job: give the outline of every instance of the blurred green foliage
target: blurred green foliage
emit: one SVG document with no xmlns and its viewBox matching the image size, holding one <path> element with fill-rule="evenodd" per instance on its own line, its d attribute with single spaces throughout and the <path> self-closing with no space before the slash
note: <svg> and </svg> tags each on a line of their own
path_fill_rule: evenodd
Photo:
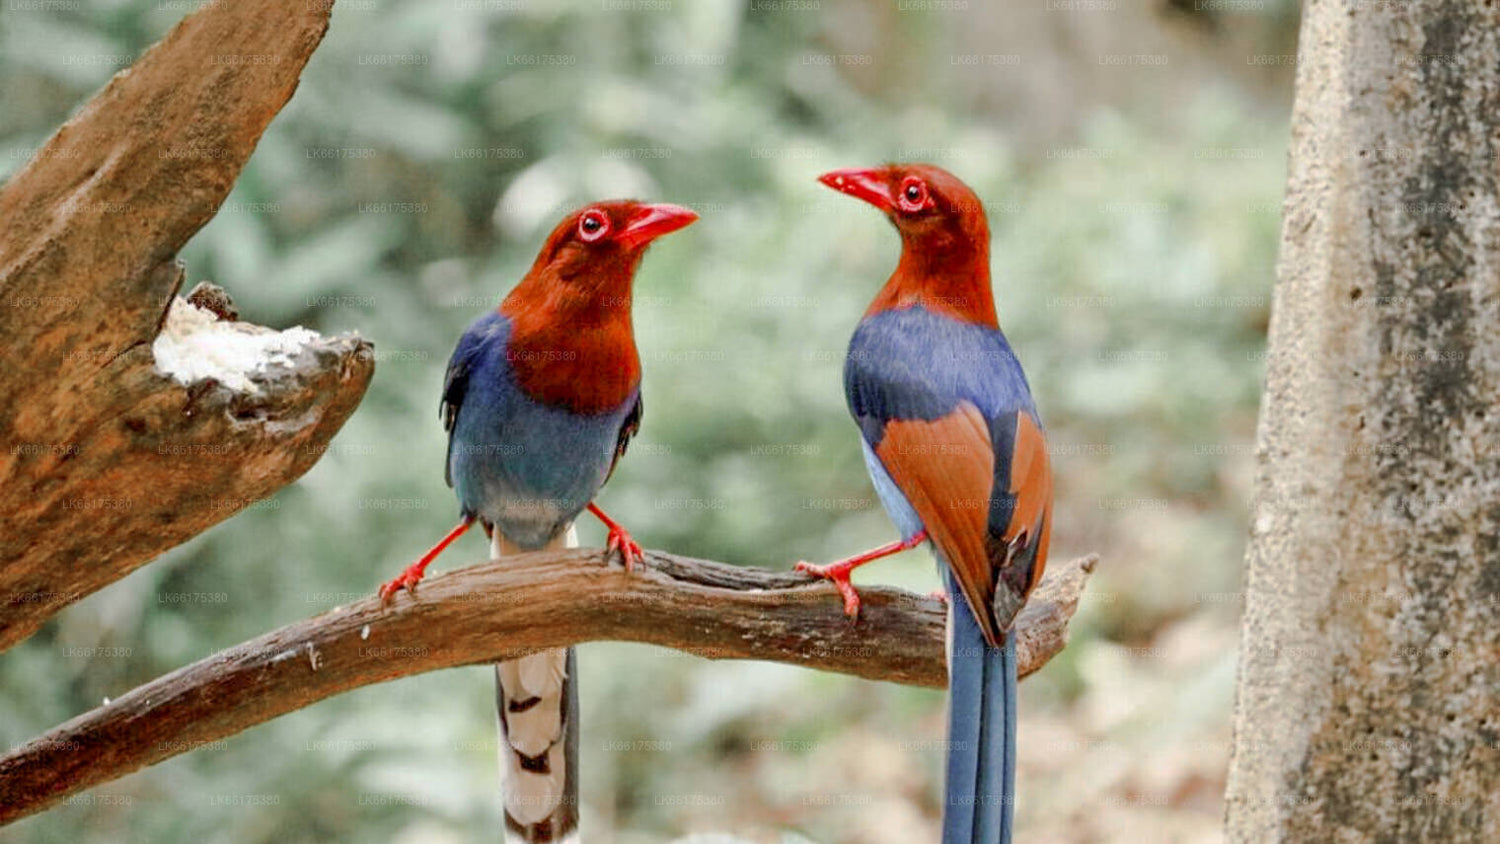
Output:
<svg viewBox="0 0 1500 844">
<path fill-rule="evenodd" d="M 435 408 L 448 352 L 468 321 L 499 301 L 562 212 L 597 197 L 628 195 L 695 206 L 703 221 L 653 248 L 637 280 L 636 326 L 644 367 L 645 427 L 600 501 L 648 547 L 772 568 L 849 553 L 893 536 L 868 484 L 841 392 L 842 351 L 857 318 L 894 263 L 899 243 L 875 212 L 817 186 L 812 177 L 828 168 L 908 158 L 930 159 L 965 177 L 990 206 L 998 307 L 1048 421 L 1060 486 L 1054 555 L 1104 554 L 1068 650 L 1023 690 L 1021 826 L 1028 840 L 1128 840 L 1093 830 L 1092 818 L 1127 812 L 1147 829 L 1216 829 L 1253 430 L 1277 231 L 1285 128 L 1285 77 L 1267 90 L 1201 31 L 1197 58 L 1120 83 L 1148 92 L 1171 78 L 1183 93 L 1165 110 L 1121 104 L 1071 113 L 1048 138 L 1020 131 L 1030 118 L 971 92 L 1006 85 L 1010 58 L 969 68 L 955 58 L 967 21 L 913 13 L 895 23 L 878 4 L 687 3 L 338 0 L 329 34 L 220 213 L 184 251 L 189 277 L 222 283 L 253 322 L 359 332 L 376 343 L 378 367 L 366 401 L 306 478 L 73 608 L 0 660 L 0 739 L 11 746 L 132 686 L 269 629 L 367 594 L 441 534 L 455 515 Z M 765 841 L 912 841 L 936 836 L 942 695 L 762 664 L 718 664 L 642 647 L 598 643 L 583 649 L 585 819 L 592 841 L 646 842 L 713 830 Z M 0 832 L 0 841 L 403 842 L 496 841 L 499 825 L 490 674 L 473 668 L 364 688 L 101 788 Z M 66 116 L 190 8 L 167 0 L 122 0 L 0 13 L 0 178 L 16 171 Z M 925 552 L 870 565 L 861 578 L 928 590 L 937 582 Z M 1258 48 L 1284 52 L 1288 4 L 1276 2 Z M 1029 52 L 1086 63 L 1088 52 L 1022 33 Z M 443 569 L 480 560 L 483 544 L 465 539 L 438 564 Z M 1113 12 L 1136 27 L 1167 26 L 1130 7 Z M 599 543 L 603 531 L 584 522 L 584 542 Z"/>
</svg>

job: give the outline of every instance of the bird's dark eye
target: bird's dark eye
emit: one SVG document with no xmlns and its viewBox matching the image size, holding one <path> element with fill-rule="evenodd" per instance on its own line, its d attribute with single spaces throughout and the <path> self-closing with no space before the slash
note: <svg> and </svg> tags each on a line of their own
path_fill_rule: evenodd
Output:
<svg viewBox="0 0 1500 844">
<path fill-rule="evenodd" d="M 585 241 L 590 242 L 598 240 L 608 230 L 608 220 L 603 213 L 596 210 L 590 210 L 582 215 L 579 224 L 579 235 Z"/>
<path fill-rule="evenodd" d="M 899 204 L 902 210 L 909 212 L 921 211 L 926 205 L 928 200 L 928 193 L 925 183 L 917 177 L 909 176 L 902 183 L 899 196 Z"/>
</svg>

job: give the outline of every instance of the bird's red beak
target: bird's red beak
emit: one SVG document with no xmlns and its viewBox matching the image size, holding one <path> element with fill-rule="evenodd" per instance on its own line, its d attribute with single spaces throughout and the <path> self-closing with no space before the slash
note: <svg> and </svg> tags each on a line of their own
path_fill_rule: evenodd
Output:
<svg viewBox="0 0 1500 844">
<path fill-rule="evenodd" d="M 852 168 L 827 172 L 817 178 L 820 182 L 834 189 L 862 200 L 888 213 L 894 210 L 896 203 L 884 178 L 881 170 Z"/>
<path fill-rule="evenodd" d="M 698 215 L 692 210 L 672 204 L 642 205 L 633 215 L 616 238 L 629 249 L 644 246 L 657 238 L 685 227 L 699 219 Z"/>
</svg>

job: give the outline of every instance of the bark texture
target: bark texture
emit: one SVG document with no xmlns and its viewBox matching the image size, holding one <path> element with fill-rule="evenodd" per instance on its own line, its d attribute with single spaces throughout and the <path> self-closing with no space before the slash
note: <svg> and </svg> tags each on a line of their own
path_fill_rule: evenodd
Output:
<svg viewBox="0 0 1500 844">
<path fill-rule="evenodd" d="M 1248 587 L 1227 805 L 1228 838 L 1236 842 L 1500 842 L 1500 405 L 1500 198 L 1497 194 L 1497 155 L 1500 151 L 1500 13 L 1496 6 L 1451 0 L 1353 4 L 1313 0 L 1304 10 L 1288 184 L 1259 439 L 1259 475 L 1248 560 Z"/>
<path fill-rule="evenodd" d="M 329 4 L 286 0 L 240 0 L 208 4 L 188 17 L 84 106 L 0 192 L 0 359 L 0 507 L 0 650 L 24 638 L 54 613 L 293 480 L 309 468 L 361 398 L 374 368 L 369 344 L 352 336 L 307 342 L 293 359 L 270 362 L 252 377 L 256 390 L 233 390 L 211 379 L 184 386 L 157 372 L 151 347 L 184 276 L 174 257 L 185 242 L 215 214 L 268 123 L 293 93 L 302 68 L 326 30 Z"/>
<path fill-rule="evenodd" d="M 653 552 L 629 575 L 617 564 L 606 564 L 597 550 L 528 553 L 424 580 L 415 597 L 401 592 L 387 609 L 374 596 L 272 632 L 159 678 L 72 720 L 0 758 L 0 825 L 42 810 L 69 795 L 359 686 L 447 667 L 490 663 L 591 640 L 617 640 L 657 644 L 706 657 L 774 660 L 875 679 L 938 687 L 946 684 L 944 645 L 945 607 L 936 600 L 885 587 L 862 587 L 862 615 L 853 624 L 842 613 L 842 600 L 830 584 L 802 574 L 746 568 Z M 1016 621 L 1018 664 L 1022 676 L 1035 672 L 1065 646 L 1068 624 L 1097 558 L 1091 556 L 1051 568 Z"/>
</svg>

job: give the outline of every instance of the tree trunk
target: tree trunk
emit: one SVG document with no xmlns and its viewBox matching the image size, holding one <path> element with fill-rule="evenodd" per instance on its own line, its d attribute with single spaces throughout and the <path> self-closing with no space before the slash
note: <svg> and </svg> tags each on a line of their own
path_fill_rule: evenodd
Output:
<svg viewBox="0 0 1500 844">
<path fill-rule="evenodd" d="M 1449 0 L 1354 4 L 1316 0 L 1305 8 L 1266 389 L 1259 434 L 1259 474 L 1248 558 L 1248 583 L 1227 807 L 1228 839 L 1237 842 L 1500 842 L 1500 624 L 1500 280 L 1500 200 L 1497 196 L 1497 123 L 1500 119 L 1500 18 L 1494 6 Z"/>
<path fill-rule="evenodd" d="M 0 651 L 34 633 L 50 616 L 296 479 L 311 467 L 360 401 L 373 373 L 373 348 L 354 334 L 328 338 L 297 330 L 283 335 L 172 304 L 185 277 L 176 252 L 216 213 L 267 125 L 294 92 L 301 70 L 327 30 L 329 5 L 298 0 L 241 0 L 206 4 L 105 85 L 0 192 L 0 445 Z M 224 352 L 225 361 L 206 374 L 209 347 Z M 163 358 L 175 358 L 195 365 L 186 374 Z"/>
</svg>

